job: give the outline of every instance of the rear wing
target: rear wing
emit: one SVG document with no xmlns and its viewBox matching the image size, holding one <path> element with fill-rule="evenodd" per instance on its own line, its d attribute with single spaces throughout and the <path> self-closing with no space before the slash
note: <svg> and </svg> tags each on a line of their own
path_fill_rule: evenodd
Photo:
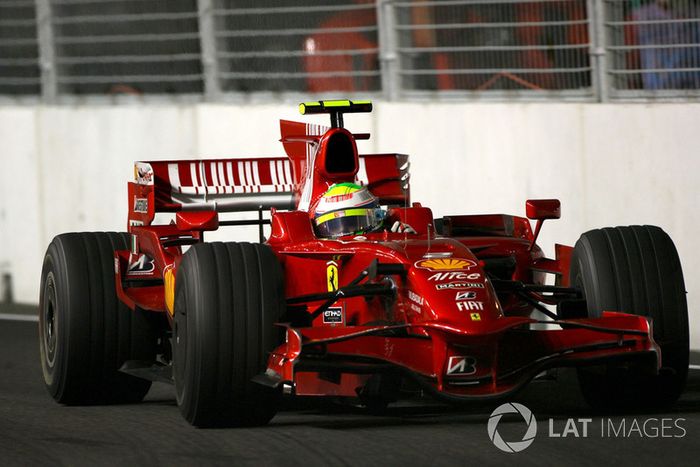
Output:
<svg viewBox="0 0 700 467">
<path fill-rule="evenodd" d="M 135 163 L 135 182 L 129 182 L 129 225 L 149 225 L 157 212 L 175 212 L 183 210 L 212 210 L 220 212 L 254 211 L 273 208 L 287 210 L 296 208 L 301 178 L 287 157 L 267 158 L 144 161 Z M 368 186 L 383 205 L 403 205 L 409 202 L 408 194 L 409 164 L 407 155 L 395 154 L 371 154 L 360 156 L 360 165 L 357 177 L 358 182 Z"/>
</svg>

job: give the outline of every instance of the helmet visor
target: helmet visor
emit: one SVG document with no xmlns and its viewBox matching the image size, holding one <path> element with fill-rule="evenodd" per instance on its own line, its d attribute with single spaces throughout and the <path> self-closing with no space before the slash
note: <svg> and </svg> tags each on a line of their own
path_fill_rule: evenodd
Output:
<svg viewBox="0 0 700 467">
<path fill-rule="evenodd" d="M 316 232 L 319 237 L 332 238 L 348 235 L 365 233 L 376 229 L 382 221 L 382 209 L 372 208 L 354 208 L 352 209 L 340 210 L 321 215 L 315 220 L 316 224 Z"/>
</svg>

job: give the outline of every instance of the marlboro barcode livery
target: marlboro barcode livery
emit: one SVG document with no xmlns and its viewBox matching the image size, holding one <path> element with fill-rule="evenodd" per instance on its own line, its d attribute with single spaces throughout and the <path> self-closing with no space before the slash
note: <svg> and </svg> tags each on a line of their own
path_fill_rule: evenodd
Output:
<svg viewBox="0 0 700 467">
<path fill-rule="evenodd" d="M 40 342 L 45 383 L 54 400 L 68 404 L 141 401 L 154 380 L 173 383 L 182 415 L 195 426 L 261 425 L 271 421 L 283 396 L 330 396 L 355 400 L 374 410 L 384 408 L 410 388 L 449 402 L 507 398 L 550 368 L 576 366 L 583 395 L 593 407 L 654 406 L 673 403 L 683 390 L 688 368 L 688 320 L 682 271 L 673 241 L 658 226 L 608 227 L 584 233 L 574 247 L 555 245 L 555 258 L 546 258 L 536 241 L 544 220 L 560 218 L 559 200 L 527 200 L 525 217 L 498 214 L 434 217 L 430 209 L 410 200 L 408 156 L 399 154 L 358 154 L 356 141 L 370 137 L 344 129 L 344 114 L 372 111 L 371 102 L 342 100 L 303 103 L 301 114 L 330 114 L 330 127 L 281 121 L 281 141 L 287 157 L 143 161 L 134 163 L 134 181 L 128 184 L 129 211 L 125 233 L 70 233 L 57 236 L 49 245 L 41 275 Z M 244 225 L 259 225 L 259 242 L 204 242 L 205 232 Z M 223 220 L 220 212 L 257 211 L 257 219 Z M 156 213 L 170 213 L 172 220 L 156 223 Z"/>
</svg>

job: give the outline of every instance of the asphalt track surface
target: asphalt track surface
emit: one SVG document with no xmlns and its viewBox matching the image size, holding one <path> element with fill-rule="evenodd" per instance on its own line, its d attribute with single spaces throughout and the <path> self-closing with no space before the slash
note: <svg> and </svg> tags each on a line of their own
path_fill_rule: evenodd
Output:
<svg viewBox="0 0 700 467">
<path fill-rule="evenodd" d="M 546 466 L 551 465 L 700 465 L 700 369 L 692 370 L 687 390 L 675 407 L 669 411 L 613 415 L 592 413 L 581 399 L 574 375 L 565 372 L 557 381 L 534 382 L 515 399 L 531 409 L 537 420 L 537 437 L 525 451 L 510 454 L 499 451 L 490 440 L 486 430 L 489 416 L 497 404 L 457 409 L 417 397 L 392 407 L 382 416 L 371 415 L 356 407 L 310 401 L 291 403 L 265 427 L 250 429 L 225 429 L 203 430 L 190 427 L 179 415 L 171 385 L 155 384 L 143 403 L 116 406 L 66 407 L 56 404 L 44 390 L 39 360 L 36 323 L 0 319 L 0 466 L 51 465 L 85 466 L 106 465 L 150 466 L 207 465 L 277 465 L 286 467 L 323 465 L 438 466 L 495 465 L 501 464 Z M 508 416 L 501 420 L 498 430 L 507 441 L 520 440 L 525 432 L 523 418 Z M 552 433 L 561 435 L 569 418 L 591 418 L 586 439 L 582 435 L 582 425 L 575 421 L 580 437 L 549 437 L 551 417 Z M 668 438 L 654 437 L 654 427 L 662 428 L 662 418 L 672 419 L 665 422 Z M 635 423 L 641 427 L 649 419 L 646 437 L 631 429 Z M 611 423 L 619 435 L 604 437 L 606 423 Z"/>
</svg>

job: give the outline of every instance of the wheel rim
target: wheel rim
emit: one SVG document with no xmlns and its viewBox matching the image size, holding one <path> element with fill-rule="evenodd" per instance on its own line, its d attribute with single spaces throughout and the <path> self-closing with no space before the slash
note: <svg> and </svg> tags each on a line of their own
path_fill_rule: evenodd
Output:
<svg viewBox="0 0 700 467">
<path fill-rule="evenodd" d="M 47 276 L 44 294 L 45 299 L 43 303 L 43 309 L 41 310 L 42 326 L 42 335 L 44 352 L 44 356 L 48 366 L 52 368 L 54 366 L 57 347 L 58 326 L 57 313 L 57 303 L 53 273 L 49 272 Z"/>
</svg>

